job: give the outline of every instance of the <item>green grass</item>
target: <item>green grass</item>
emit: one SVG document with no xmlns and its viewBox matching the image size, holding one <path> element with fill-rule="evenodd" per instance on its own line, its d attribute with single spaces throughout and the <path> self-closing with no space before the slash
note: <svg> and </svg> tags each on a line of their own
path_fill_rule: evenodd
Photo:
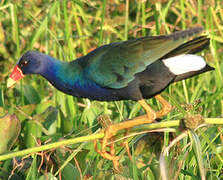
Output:
<svg viewBox="0 0 223 180">
<path fill-rule="evenodd" d="M 0 179 L 6 179 L 10 176 L 19 179 L 43 179 L 47 178 L 66 179 L 119 179 L 123 178 L 142 179 L 160 179 L 159 160 L 162 149 L 169 148 L 168 156 L 164 156 L 165 172 L 170 179 L 205 179 L 222 179 L 223 170 L 223 132 L 221 119 L 219 125 L 211 125 L 199 128 L 194 136 L 193 132 L 174 144 L 172 148 L 167 146 L 183 132 L 177 128 L 168 129 L 164 132 L 156 132 L 135 136 L 130 139 L 131 150 L 135 153 L 131 162 L 122 147 L 116 146 L 117 154 L 121 156 L 122 171 L 120 173 L 114 172 L 112 162 L 101 158 L 94 150 L 93 143 L 90 139 L 90 135 L 98 131 L 100 127 L 96 118 L 103 114 L 108 114 L 114 123 L 145 114 L 137 103 L 131 101 L 105 102 L 90 101 L 86 99 L 78 99 L 64 94 L 56 90 L 45 80 L 39 76 L 27 76 L 13 89 L 6 89 L 6 81 L 13 67 L 21 55 L 29 49 L 33 49 L 48 54 L 64 61 L 68 61 L 85 54 L 98 46 L 112 42 L 148 35 L 168 34 L 176 30 L 186 29 L 198 25 L 204 27 L 205 32 L 211 39 L 210 47 L 201 53 L 210 65 L 216 68 L 216 70 L 172 85 L 162 93 L 176 108 L 164 118 L 163 122 L 183 119 L 186 111 L 192 114 L 200 114 L 206 118 L 221 118 L 223 114 L 223 81 L 222 72 L 223 66 L 222 59 L 223 27 L 223 9 L 221 0 L 207 2 L 202 0 L 194 1 L 181 0 L 159 1 L 90 1 L 81 0 L 71 1 L 41 1 L 19 1 L 2 0 L 0 4 L 0 68 L 1 72 L 0 101 L 0 116 L 7 114 L 15 114 L 21 123 L 20 133 L 13 146 L 7 146 L 9 152 L 24 150 L 28 151 L 29 156 L 16 157 L 17 164 L 13 163 L 11 157 L 0 162 Z M 54 144 L 47 150 L 41 152 L 42 145 L 82 136 L 88 136 L 86 142 L 75 143 L 65 146 L 58 147 Z M 153 98 L 147 101 L 156 110 L 161 107 Z M 32 149 L 40 145 L 39 154 Z M 0 159 L 7 154 L 2 153 Z M 5 135 L 0 132 L 0 138 Z M 3 133 L 11 133 L 9 130 Z M 214 124 L 212 119 L 210 124 Z M 123 133 L 119 137 L 123 137 Z"/>
</svg>

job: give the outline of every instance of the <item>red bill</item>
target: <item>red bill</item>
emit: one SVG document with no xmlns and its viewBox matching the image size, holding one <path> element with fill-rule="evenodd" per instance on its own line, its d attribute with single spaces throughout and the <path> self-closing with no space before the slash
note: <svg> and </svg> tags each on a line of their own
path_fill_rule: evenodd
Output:
<svg viewBox="0 0 223 180">
<path fill-rule="evenodd" d="M 13 71 L 10 76 L 7 82 L 7 86 L 8 88 L 12 86 L 18 81 L 24 77 L 24 75 L 22 71 L 18 66 L 19 65 L 16 65 L 13 70 Z"/>
</svg>

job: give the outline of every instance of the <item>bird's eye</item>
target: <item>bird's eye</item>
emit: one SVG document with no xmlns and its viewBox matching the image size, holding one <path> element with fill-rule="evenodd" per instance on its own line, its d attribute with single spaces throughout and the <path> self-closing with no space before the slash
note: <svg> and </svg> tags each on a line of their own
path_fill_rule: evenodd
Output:
<svg viewBox="0 0 223 180">
<path fill-rule="evenodd" d="M 27 65 L 28 63 L 28 61 L 26 60 L 22 62 L 21 61 L 21 65 L 22 67 Z"/>
</svg>

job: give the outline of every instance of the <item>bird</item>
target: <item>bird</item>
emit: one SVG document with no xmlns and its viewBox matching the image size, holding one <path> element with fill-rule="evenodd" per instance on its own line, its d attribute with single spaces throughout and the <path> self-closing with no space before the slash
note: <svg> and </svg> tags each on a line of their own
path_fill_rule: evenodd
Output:
<svg viewBox="0 0 223 180">
<path fill-rule="evenodd" d="M 125 129 L 129 129 L 135 126 L 153 122 L 157 118 L 159 118 L 171 112 L 172 106 L 159 94 L 164 90 L 172 83 L 189 78 L 215 69 L 206 63 L 205 58 L 196 54 L 209 46 L 210 39 L 204 35 L 193 38 L 192 37 L 203 31 L 203 27 L 194 27 L 189 29 L 175 32 L 169 35 L 149 36 L 107 44 L 97 48 L 86 55 L 69 62 L 61 61 L 48 55 L 35 51 L 31 50 L 23 54 L 15 66 L 7 82 L 8 87 L 12 86 L 26 75 L 31 74 L 37 74 L 42 76 L 52 84 L 57 89 L 66 94 L 81 98 L 86 98 L 99 101 L 110 101 L 131 100 L 136 101 L 142 106 L 146 113 L 142 116 L 126 121 L 110 125 L 105 131 L 105 135 L 102 141 L 101 150 L 96 150 L 100 155 L 105 158 L 113 161 L 114 166 L 118 166 L 118 157 L 114 153 L 110 153 L 106 151 L 107 142 L 120 130 Z M 160 102 L 162 106 L 161 110 L 157 111 L 153 110 L 145 100 L 154 97 Z"/>
</svg>

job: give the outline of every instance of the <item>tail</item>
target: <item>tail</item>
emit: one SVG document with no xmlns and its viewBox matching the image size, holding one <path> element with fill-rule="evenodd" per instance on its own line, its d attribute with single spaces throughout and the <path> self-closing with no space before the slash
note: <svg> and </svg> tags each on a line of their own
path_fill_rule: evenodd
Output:
<svg viewBox="0 0 223 180">
<path fill-rule="evenodd" d="M 209 46 L 210 40 L 210 39 L 205 36 L 201 36 L 196 38 L 181 45 L 167 54 L 163 57 L 161 58 L 165 60 L 166 59 L 178 56 L 182 54 L 193 54 L 197 53 L 201 51 L 207 47 Z M 174 82 L 175 82 L 192 77 L 208 71 L 214 70 L 215 69 L 207 64 L 203 67 L 203 68 L 196 71 L 190 71 L 182 74 L 178 74 L 174 80 Z M 179 60 L 180 62 L 180 59 Z"/>
<path fill-rule="evenodd" d="M 178 40 L 182 38 L 185 39 L 187 37 L 189 37 L 194 36 L 194 35 L 199 33 L 203 31 L 203 28 L 201 27 L 193 27 L 193 28 L 181 31 L 177 31 L 171 34 L 166 36 L 166 37 L 171 38 L 175 40 Z"/>
<path fill-rule="evenodd" d="M 163 57 L 162 58 L 162 59 L 166 59 L 172 57 L 182 54 L 193 54 L 197 53 L 201 51 L 207 47 L 208 47 L 210 43 L 210 39 L 205 36 L 199 36 L 201 37 L 194 38 L 194 39 L 183 44 L 178 47 L 167 54 Z"/>
<path fill-rule="evenodd" d="M 175 77 L 177 78 L 174 79 L 174 83 L 175 82 L 185 79 L 198 75 L 202 73 L 210 71 L 216 69 L 212 67 L 207 64 L 206 65 L 206 66 L 200 70 L 198 71 L 191 71 L 187 73 L 182 74 Z"/>
</svg>

